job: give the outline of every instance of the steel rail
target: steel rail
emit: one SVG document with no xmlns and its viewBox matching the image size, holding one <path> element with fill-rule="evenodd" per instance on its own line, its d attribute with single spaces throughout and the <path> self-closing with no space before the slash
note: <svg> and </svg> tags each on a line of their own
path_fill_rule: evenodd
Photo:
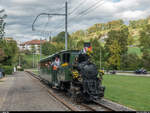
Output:
<svg viewBox="0 0 150 113">
<path fill-rule="evenodd" d="M 100 106 L 108 110 L 109 111 L 116 111 L 116 110 L 105 105 L 100 103 L 101 102 L 94 101 L 93 102 L 99 106 Z"/>
</svg>

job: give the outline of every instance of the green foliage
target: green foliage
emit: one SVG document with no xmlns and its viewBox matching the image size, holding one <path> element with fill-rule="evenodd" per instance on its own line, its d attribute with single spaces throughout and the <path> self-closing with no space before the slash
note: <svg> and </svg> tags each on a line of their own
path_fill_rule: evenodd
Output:
<svg viewBox="0 0 150 113">
<path fill-rule="evenodd" d="M 141 68 L 141 60 L 137 54 L 131 53 L 129 54 L 125 54 L 121 56 L 121 69 L 124 70 L 132 70 L 130 71 L 135 70 Z"/>
<path fill-rule="evenodd" d="M 143 53 L 142 58 L 143 63 L 143 67 L 149 70 L 150 70 L 150 65 L 149 67 L 150 61 L 150 24 L 149 24 L 145 26 L 144 26 L 142 31 L 140 33 L 140 37 L 139 42 L 140 40 L 140 45 L 139 45 Z"/>
<path fill-rule="evenodd" d="M 128 45 L 132 45 L 136 42 L 135 41 L 134 37 L 130 34 L 129 33 L 128 40 Z"/>
<path fill-rule="evenodd" d="M 128 54 L 138 54 L 136 55 L 141 56 L 142 54 L 141 49 L 138 47 L 128 47 Z"/>
<path fill-rule="evenodd" d="M 124 21 L 123 23 L 123 20 L 119 19 L 121 20 L 116 20 L 109 22 L 108 23 L 109 29 L 111 29 L 119 27 L 122 25 L 123 25 Z"/>
<path fill-rule="evenodd" d="M 120 68 L 120 64 L 121 54 L 120 55 L 121 51 L 121 47 L 119 46 L 119 42 L 116 40 L 112 41 L 114 42 L 109 46 L 109 48 L 111 55 L 108 59 L 108 66 L 113 67 L 113 69 L 119 69 Z"/>
<path fill-rule="evenodd" d="M 45 42 L 47 43 L 42 44 L 42 54 L 46 55 L 50 55 L 56 52 L 56 47 L 52 44 L 49 42 Z"/>
<path fill-rule="evenodd" d="M 56 43 L 55 45 L 56 49 L 55 52 L 59 52 L 65 49 L 65 44 L 63 43 Z"/>
<path fill-rule="evenodd" d="M 144 27 L 143 28 L 143 29 L 140 33 L 140 37 L 139 42 L 140 40 L 140 45 L 139 45 L 142 51 L 146 51 L 150 50 L 150 24 L 149 24 Z"/>
<path fill-rule="evenodd" d="M 37 52 L 36 51 L 35 45 L 31 45 L 31 52 L 33 53 Z"/>
<path fill-rule="evenodd" d="M 144 68 L 150 71 L 150 52 L 144 52 L 142 56 L 142 64 Z"/>
<path fill-rule="evenodd" d="M 107 64 L 106 62 L 107 66 L 109 66 L 111 68 L 115 69 L 119 69 L 120 67 L 120 65 L 121 55 L 126 54 L 128 49 L 128 34 L 129 36 L 128 28 L 126 26 L 122 26 L 119 30 L 112 30 L 109 32 L 108 33 L 108 38 L 106 39 L 105 50 L 107 53 L 106 52 L 107 56 L 106 54 Z"/>
<path fill-rule="evenodd" d="M 75 32 L 72 34 L 72 36 L 77 38 L 79 36 L 85 36 L 85 32 L 83 30 L 79 30 Z"/>
<path fill-rule="evenodd" d="M 80 40 L 77 44 L 77 47 L 79 50 L 83 49 L 84 45 L 84 40 Z"/>
<path fill-rule="evenodd" d="M 1 64 L 6 65 L 14 65 L 12 64 L 16 63 L 17 59 L 17 57 L 19 49 L 18 49 L 16 41 L 11 41 L 7 42 L 4 40 L 0 40 L 0 48 L 2 56 L 0 56 L 1 62 Z"/>
<path fill-rule="evenodd" d="M 21 54 L 21 58 L 20 59 L 22 68 L 26 69 L 33 68 L 33 54 Z M 39 54 L 35 54 L 34 57 L 35 68 L 36 66 L 37 68 L 37 64 L 40 59 L 40 55 Z M 42 54 L 42 58 L 48 57 Z M 19 59 L 19 58 L 18 57 L 18 59 Z M 18 60 L 18 62 L 19 62 L 19 61 Z"/>
<path fill-rule="evenodd" d="M 5 56 L 5 54 L 2 48 L 0 48 L 0 62 L 2 62 L 4 60 Z"/>
<path fill-rule="evenodd" d="M 63 31 L 64 32 L 60 32 L 57 36 L 52 39 L 53 42 L 61 43 L 65 43 L 65 32 Z M 68 33 L 68 38 L 70 38 L 70 35 Z"/>
<path fill-rule="evenodd" d="M 69 50 L 76 49 L 76 43 L 73 39 L 72 37 L 68 37 L 68 48 Z"/>
<path fill-rule="evenodd" d="M 129 26 L 134 29 L 137 28 L 142 27 L 148 24 L 148 19 L 141 19 L 139 20 L 135 21 L 137 20 L 129 21 Z"/>
<path fill-rule="evenodd" d="M 104 30 L 117 28 L 123 25 L 124 21 L 123 23 L 123 20 L 116 20 L 109 22 L 105 24 L 101 23 L 102 24 L 96 24 L 93 26 L 87 29 L 88 33 L 88 34 L 93 33 L 95 32 Z"/>
<path fill-rule="evenodd" d="M 100 45 L 102 44 L 99 43 L 99 39 L 97 38 L 93 39 L 90 40 L 92 47 L 92 53 L 93 51 L 91 60 L 96 64 L 99 69 L 100 67 L 100 53 L 101 55 L 101 63 L 103 68 L 104 66 L 103 62 L 104 64 L 104 47 Z"/>
<path fill-rule="evenodd" d="M 29 50 L 25 50 L 21 52 L 25 54 L 28 55 L 33 53 Z"/>
<path fill-rule="evenodd" d="M 0 68 L 4 69 L 5 74 L 11 75 L 13 71 L 13 66 L 0 66 Z"/>
</svg>

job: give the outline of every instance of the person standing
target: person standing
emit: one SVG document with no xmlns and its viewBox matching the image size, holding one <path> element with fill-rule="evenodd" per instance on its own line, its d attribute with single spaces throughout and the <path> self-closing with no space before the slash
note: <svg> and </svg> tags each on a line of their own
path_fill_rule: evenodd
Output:
<svg viewBox="0 0 150 113">
<path fill-rule="evenodd" d="M 14 72 L 16 72 L 16 67 L 14 65 Z"/>
<path fill-rule="evenodd" d="M 56 56 L 55 60 L 52 64 L 53 70 L 53 78 L 52 76 L 53 80 L 52 80 L 55 84 L 56 86 L 58 81 L 57 78 L 57 74 L 60 64 L 60 58 L 59 60 L 58 56 Z"/>
</svg>

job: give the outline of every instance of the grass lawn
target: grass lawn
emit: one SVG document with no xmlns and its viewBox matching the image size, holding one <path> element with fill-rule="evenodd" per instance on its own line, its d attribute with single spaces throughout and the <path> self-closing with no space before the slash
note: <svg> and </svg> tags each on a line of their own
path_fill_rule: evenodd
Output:
<svg viewBox="0 0 150 113">
<path fill-rule="evenodd" d="M 103 80 L 103 84 L 106 88 L 105 93 L 105 98 L 121 104 L 129 107 L 139 111 L 150 111 L 150 77 L 140 77 L 130 76 L 112 75 L 104 75 Z"/>
<path fill-rule="evenodd" d="M 25 55 L 23 56 L 26 61 L 27 59 L 27 61 L 32 63 L 33 61 L 33 55 L 32 54 L 30 55 Z M 39 61 L 40 59 L 40 55 L 34 55 L 35 62 Z M 48 57 L 43 55 L 42 54 L 42 58 Z"/>
<path fill-rule="evenodd" d="M 128 49 L 128 53 L 134 53 L 140 56 L 141 55 L 141 51 L 139 47 L 129 47 Z"/>
<path fill-rule="evenodd" d="M 32 71 L 34 74 L 39 75 L 39 74 L 38 70 Z"/>
</svg>

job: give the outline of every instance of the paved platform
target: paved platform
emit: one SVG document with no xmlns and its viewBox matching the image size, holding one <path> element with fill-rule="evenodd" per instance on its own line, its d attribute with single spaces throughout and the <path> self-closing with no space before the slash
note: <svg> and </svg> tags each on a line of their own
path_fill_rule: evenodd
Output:
<svg viewBox="0 0 150 113">
<path fill-rule="evenodd" d="M 39 82 L 37 82 L 33 79 L 31 79 L 30 75 L 26 75 L 28 74 L 24 72 L 16 72 L 16 73 L 0 80 L 0 111 L 68 111 L 68 109 L 54 98 L 55 97 L 50 96 L 44 87 L 41 86 Z"/>
</svg>

